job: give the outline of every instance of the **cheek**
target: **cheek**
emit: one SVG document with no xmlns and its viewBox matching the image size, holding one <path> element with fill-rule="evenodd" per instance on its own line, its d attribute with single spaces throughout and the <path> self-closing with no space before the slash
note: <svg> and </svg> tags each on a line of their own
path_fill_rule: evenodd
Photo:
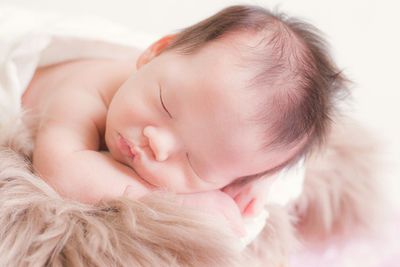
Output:
<svg viewBox="0 0 400 267">
<path fill-rule="evenodd" d="M 152 176 L 159 181 L 160 186 L 165 187 L 174 192 L 182 193 L 183 192 L 189 192 L 201 186 L 199 183 L 200 181 L 190 171 L 184 159 L 176 158 L 161 162 L 153 162 L 154 164 L 151 173 Z"/>
<path fill-rule="evenodd" d="M 154 121 L 157 117 L 157 108 L 154 102 L 149 95 L 145 92 L 141 93 L 141 92 L 132 91 L 121 96 L 123 97 L 119 103 L 120 107 L 119 108 L 121 117 L 123 116 L 122 120 L 127 121 L 134 121 L 138 123 L 146 123 L 146 121 L 150 122 Z"/>
<path fill-rule="evenodd" d="M 131 123 L 133 118 L 137 118 L 136 119 L 140 118 L 140 110 L 137 106 L 136 101 L 130 101 L 131 97 L 126 95 L 120 95 L 112 104 L 109 111 L 110 113 L 110 121 L 115 123 L 116 124 L 124 124 Z"/>
</svg>

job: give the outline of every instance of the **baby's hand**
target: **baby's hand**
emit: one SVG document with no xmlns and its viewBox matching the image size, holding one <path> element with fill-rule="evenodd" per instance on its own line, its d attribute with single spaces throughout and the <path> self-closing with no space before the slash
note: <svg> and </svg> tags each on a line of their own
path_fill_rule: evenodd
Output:
<svg viewBox="0 0 400 267">
<path fill-rule="evenodd" d="M 246 233 L 244 227 L 243 220 L 237 205 L 230 196 L 223 192 L 219 190 L 210 191 L 188 194 L 181 194 L 177 196 L 181 199 L 184 206 L 191 207 L 214 215 L 221 216 L 226 220 L 233 231 L 238 237 L 243 237 Z"/>
<path fill-rule="evenodd" d="M 269 189 L 275 177 L 265 177 L 251 182 L 244 185 L 234 183 L 227 186 L 222 189 L 222 191 L 229 195 L 236 203 L 241 213 L 245 217 L 250 217 L 258 215 L 262 210 L 266 203 Z"/>
<path fill-rule="evenodd" d="M 225 219 L 233 231 L 238 237 L 242 237 L 245 235 L 245 231 L 242 217 L 238 208 L 236 204 L 231 197 L 224 193 L 218 190 L 210 191 L 196 193 L 186 194 L 180 194 L 176 195 L 178 202 L 183 206 L 192 208 Z M 137 199 L 133 193 L 131 195 L 131 188 L 129 185 L 124 192 L 124 196 L 135 199 Z"/>
</svg>

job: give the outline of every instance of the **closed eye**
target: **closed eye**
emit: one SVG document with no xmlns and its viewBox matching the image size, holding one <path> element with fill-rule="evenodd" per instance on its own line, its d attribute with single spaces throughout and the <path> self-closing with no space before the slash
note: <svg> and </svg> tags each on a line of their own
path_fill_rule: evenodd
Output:
<svg viewBox="0 0 400 267">
<path fill-rule="evenodd" d="M 189 158 L 189 154 L 187 152 L 186 154 L 187 159 L 189 163 L 189 164 L 191 167 L 194 173 L 201 179 L 202 179 L 198 174 L 193 167 L 193 164 L 192 166 L 191 162 Z"/>
<path fill-rule="evenodd" d="M 186 156 L 190 166 L 193 171 L 197 177 L 203 181 L 208 182 L 206 183 L 213 184 L 215 186 L 219 186 L 219 182 L 214 180 L 210 179 L 207 177 L 209 179 L 205 179 L 200 176 L 193 167 L 193 165 L 192 165 L 190 160 L 189 155 L 190 154 L 186 153 Z"/>
<path fill-rule="evenodd" d="M 161 86 L 159 86 L 159 95 L 161 104 L 163 108 L 166 112 L 170 118 L 174 118 L 172 116 L 164 104 L 162 97 L 162 93 Z"/>
</svg>

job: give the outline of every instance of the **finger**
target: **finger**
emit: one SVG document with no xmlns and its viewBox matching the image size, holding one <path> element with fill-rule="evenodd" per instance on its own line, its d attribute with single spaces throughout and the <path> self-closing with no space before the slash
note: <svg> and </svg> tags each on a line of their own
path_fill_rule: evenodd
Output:
<svg viewBox="0 0 400 267">
<path fill-rule="evenodd" d="M 259 195 L 255 197 L 254 197 L 248 204 L 243 211 L 242 214 L 245 217 L 253 217 L 258 215 L 265 207 L 265 202 L 266 199 L 264 195 Z"/>
<path fill-rule="evenodd" d="M 252 193 L 251 195 L 251 188 L 246 188 L 237 195 L 234 199 L 234 200 L 238 206 L 241 213 L 243 214 L 243 213 L 245 209 L 252 200 L 254 197 Z"/>
<path fill-rule="evenodd" d="M 236 184 L 231 184 L 225 187 L 220 191 L 222 191 L 227 194 L 232 198 L 235 198 L 240 192 L 244 188 Z"/>
<path fill-rule="evenodd" d="M 232 205 L 228 208 L 225 208 L 222 212 L 222 213 L 228 222 L 231 228 L 235 234 L 239 237 L 244 237 L 246 234 L 246 232 L 241 214 L 239 209 L 238 209 L 236 205 Z"/>
<path fill-rule="evenodd" d="M 247 233 L 243 222 L 242 217 L 239 212 L 239 216 L 235 216 L 231 218 L 227 218 L 228 220 L 229 222 L 230 220 L 232 231 L 240 238 L 245 237 Z"/>
<path fill-rule="evenodd" d="M 256 201 L 257 203 L 256 199 L 252 199 L 244 209 L 242 212 L 242 215 L 245 217 L 253 217 L 254 213 L 254 208 Z"/>
</svg>

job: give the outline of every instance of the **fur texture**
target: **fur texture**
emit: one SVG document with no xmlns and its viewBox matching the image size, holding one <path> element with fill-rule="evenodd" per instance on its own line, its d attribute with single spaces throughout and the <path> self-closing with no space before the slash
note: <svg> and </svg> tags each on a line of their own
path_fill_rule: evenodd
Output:
<svg viewBox="0 0 400 267">
<path fill-rule="evenodd" d="M 259 238 L 244 251 L 240 250 L 239 242 L 217 221 L 207 215 L 188 209 L 177 209 L 172 195 L 152 194 L 139 202 L 121 198 L 91 206 L 63 199 L 50 187 L 32 173 L 29 159 L 32 149 L 32 137 L 30 127 L 22 119 L 21 114 L 11 115 L 0 122 L 0 231 L 0 266 L 246 266 L 264 266 L 279 267 L 288 266 L 288 257 L 297 246 L 295 225 L 303 235 L 325 237 L 334 232 L 352 228 L 357 225 L 370 221 L 375 201 L 367 202 L 376 194 L 371 170 L 373 166 L 370 157 L 365 157 L 370 154 L 369 144 L 356 142 L 349 137 L 349 125 L 332 132 L 326 152 L 314 156 L 308 160 L 305 190 L 301 198 L 290 207 L 268 206 L 270 216 L 267 224 Z M 358 132 L 358 137 L 360 129 L 352 129 Z"/>
<path fill-rule="evenodd" d="M 172 196 L 151 195 L 141 202 L 122 198 L 95 206 L 91 206 L 63 199 L 43 181 L 32 174 L 28 159 L 32 143 L 20 116 L 2 122 L 0 161 L 0 226 L 0 266 L 171 266 L 241 266 L 242 258 L 237 241 L 233 240 L 229 232 L 216 222 L 202 214 L 187 210 L 177 209 Z"/>
<path fill-rule="evenodd" d="M 95 206 L 87 205 L 61 198 L 52 188 L 32 173 L 29 159 L 32 149 L 32 133 L 20 114 L 9 114 L 6 120 L 1 120 L 0 135 L 0 226 L 0 266 L 242 266 L 247 263 L 256 266 L 285 266 L 281 264 L 287 256 L 286 242 L 279 242 L 280 236 L 285 236 L 286 229 L 282 229 L 282 235 L 275 230 L 276 225 L 271 220 L 271 225 L 266 230 L 265 250 L 272 249 L 262 262 L 255 257 L 252 248 L 242 252 L 239 242 L 224 225 L 207 215 L 188 209 L 176 209 L 173 195 L 152 194 L 140 201 L 133 201 L 122 197 L 108 202 L 102 202 Z M 258 247 L 257 252 L 261 253 L 262 249 Z M 32 117 L 27 120 L 32 122 Z"/>
<path fill-rule="evenodd" d="M 177 210 L 172 200 L 165 196 L 150 195 L 142 202 L 134 202 L 127 199 L 119 199 L 93 207 L 61 199 L 50 187 L 27 170 L 23 160 L 10 151 L 1 151 L 0 196 L 1 223 L 0 234 L 0 266 L 44 266 L 48 264 L 52 266 L 207 266 L 241 266 L 240 250 L 225 229 L 209 218 L 188 210 Z"/>
</svg>

